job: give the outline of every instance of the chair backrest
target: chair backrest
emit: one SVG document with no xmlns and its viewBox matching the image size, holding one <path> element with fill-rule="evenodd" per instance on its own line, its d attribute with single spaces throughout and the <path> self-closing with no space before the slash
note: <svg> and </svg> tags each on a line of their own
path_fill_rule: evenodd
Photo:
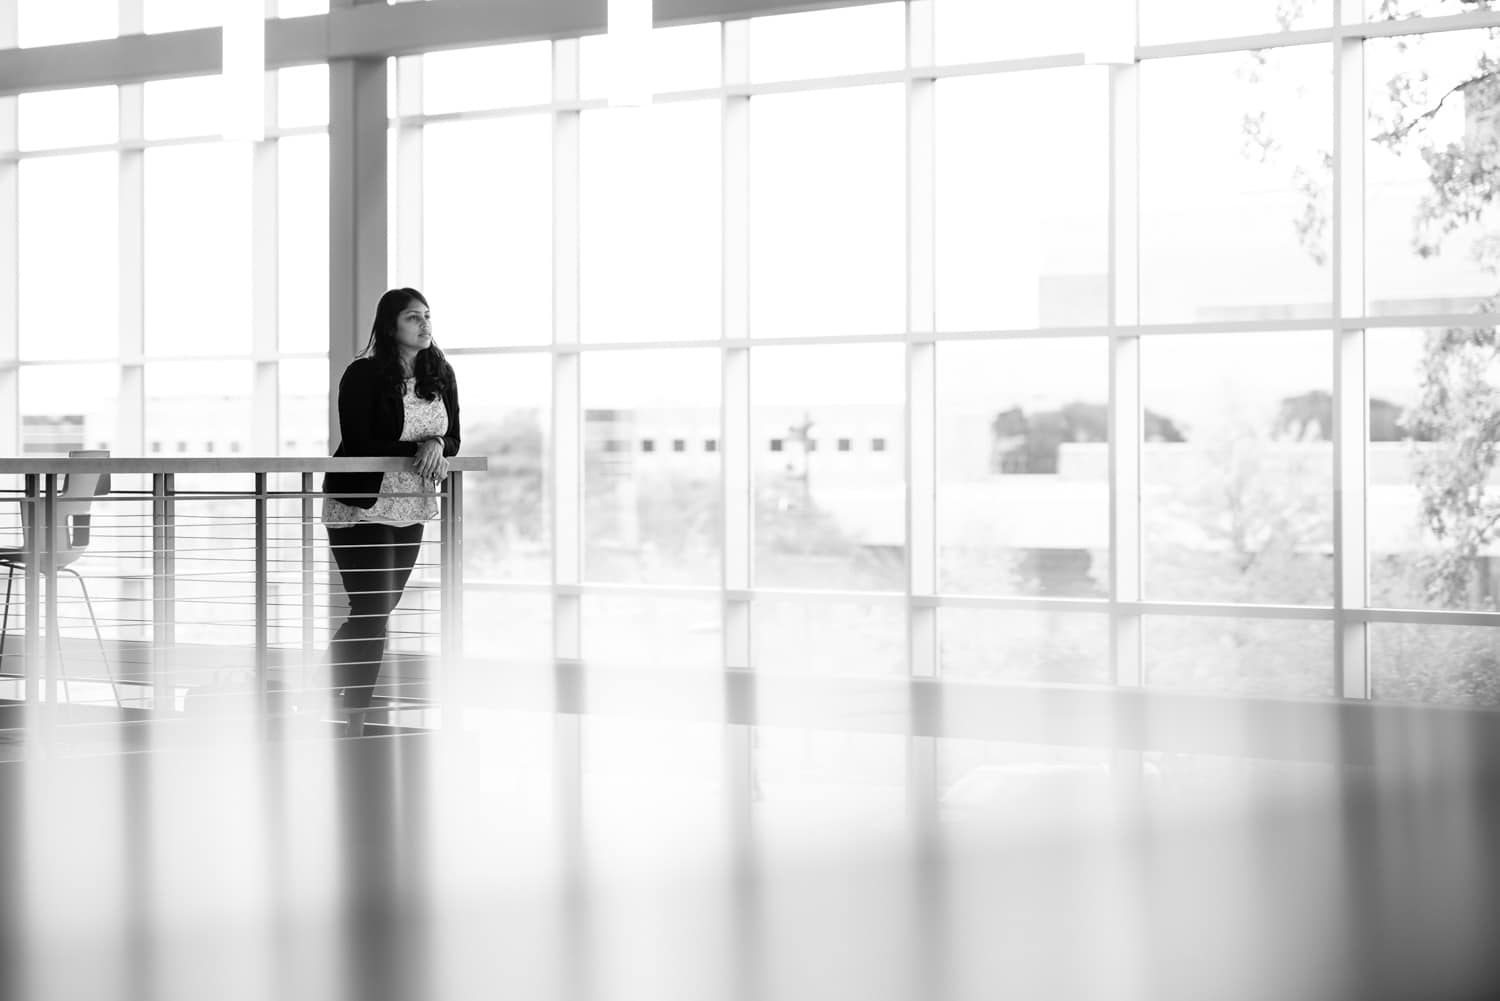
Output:
<svg viewBox="0 0 1500 1001">
<path fill-rule="evenodd" d="M 90 535 L 92 502 L 95 497 L 109 494 L 111 476 L 107 473 L 70 473 L 64 475 L 55 506 L 56 520 L 53 545 L 57 567 L 67 566 L 82 556 L 89 543 Z M 68 458 L 107 458 L 111 454 L 106 450 L 75 450 L 68 453 Z M 29 541 L 31 529 L 31 511 L 29 505 L 22 504 L 23 532 Z"/>
</svg>

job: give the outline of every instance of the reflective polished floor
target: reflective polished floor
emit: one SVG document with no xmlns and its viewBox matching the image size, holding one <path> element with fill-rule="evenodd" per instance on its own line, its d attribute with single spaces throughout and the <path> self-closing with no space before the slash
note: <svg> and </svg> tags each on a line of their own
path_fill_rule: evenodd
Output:
<svg viewBox="0 0 1500 1001">
<path fill-rule="evenodd" d="M 815 769 L 822 744 L 808 739 L 799 766 L 745 773 L 751 727 L 494 711 L 469 713 L 461 728 L 429 735 L 200 741 L 148 752 L 39 755 L 0 766 L 0 997 L 7 999 L 624 999 L 696 1001 L 958 999 L 1472 999 L 1487 998 L 1500 983 L 1500 799 L 1491 773 L 1458 761 L 1397 774 L 1328 768 L 1297 781 L 1173 788 L 1126 754 L 1104 768 L 980 766 L 936 796 L 887 787 L 858 767 L 797 784 L 796 767 Z M 898 774 L 911 773 L 910 746 L 895 736 Z"/>
</svg>

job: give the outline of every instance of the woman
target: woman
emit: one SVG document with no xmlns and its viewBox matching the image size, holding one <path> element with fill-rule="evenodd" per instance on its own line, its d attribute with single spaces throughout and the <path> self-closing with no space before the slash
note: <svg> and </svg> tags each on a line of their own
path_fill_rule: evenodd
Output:
<svg viewBox="0 0 1500 1001">
<path fill-rule="evenodd" d="M 341 441 L 333 456 L 412 456 L 411 471 L 359 473 L 329 472 L 325 477 L 322 517 L 349 601 L 349 616 L 333 636 L 330 647 L 333 690 L 342 694 L 350 735 L 359 735 L 385 649 L 388 621 L 411 574 L 423 534 L 423 523 L 438 515 L 437 489 L 447 471 L 447 457 L 457 454 L 460 446 L 459 408 L 454 372 L 433 340 L 430 309 L 424 296 L 413 288 L 390 289 L 380 298 L 366 350 L 346 368 L 339 385 L 338 406 Z"/>
</svg>

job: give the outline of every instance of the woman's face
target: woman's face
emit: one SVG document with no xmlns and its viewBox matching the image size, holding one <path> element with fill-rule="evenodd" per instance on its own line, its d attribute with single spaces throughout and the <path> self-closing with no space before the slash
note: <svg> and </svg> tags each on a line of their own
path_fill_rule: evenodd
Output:
<svg viewBox="0 0 1500 1001">
<path fill-rule="evenodd" d="M 430 346 L 432 337 L 430 309 L 418 299 L 412 298 L 397 316 L 395 335 L 397 345 L 402 354 L 410 356 Z"/>
</svg>

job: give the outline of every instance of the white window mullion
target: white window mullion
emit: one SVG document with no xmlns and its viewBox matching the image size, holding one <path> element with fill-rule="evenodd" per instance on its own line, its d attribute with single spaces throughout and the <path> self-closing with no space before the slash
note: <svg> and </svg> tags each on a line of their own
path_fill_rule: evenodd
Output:
<svg viewBox="0 0 1500 1001">
<path fill-rule="evenodd" d="M 722 669 L 751 670 L 756 662 L 753 626 L 754 482 L 751 446 L 751 350 L 747 347 L 750 328 L 750 97 L 733 93 L 723 98 L 721 163 L 722 337 L 741 346 L 723 348 L 719 445 L 722 475 Z M 753 725 L 726 725 L 722 745 L 724 755 L 726 819 L 736 851 L 752 851 L 754 830 L 755 742 Z M 749 83 L 750 21 L 741 19 L 724 22 L 721 27 L 721 74 L 725 87 Z M 747 696 L 753 702 L 755 688 Z"/>
<path fill-rule="evenodd" d="M 114 450 L 119 454 L 146 455 L 144 410 L 145 406 L 144 337 L 145 151 L 140 148 L 122 148 L 119 153 L 118 223 L 118 295 L 120 375 L 117 402 L 117 425 Z M 119 87 L 119 139 L 126 146 L 141 141 L 144 134 L 144 84 L 130 82 Z M 122 4 L 121 23 L 125 27 L 125 10 Z"/>
<path fill-rule="evenodd" d="M 1110 121 L 1109 152 L 1110 195 L 1109 220 L 1110 311 L 1109 454 L 1111 524 L 1111 674 L 1116 685 L 1139 686 L 1145 681 L 1142 660 L 1142 621 L 1140 613 L 1121 604 L 1141 600 L 1141 534 L 1140 473 L 1142 406 L 1140 384 L 1141 336 L 1132 328 L 1139 323 L 1139 161 L 1139 63 L 1110 68 Z"/>
<path fill-rule="evenodd" d="M 907 151 L 906 224 L 907 244 L 907 328 L 911 338 L 906 350 L 906 497 L 908 569 L 908 671 L 914 677 L 934 677 L 938 674 L 937 609 L 932 603 L 910 600 L 917 596 L 930 597 L 936 594 L 936 344 L 922 338 L 935 332 L 935 80 L 913 76 L 907 87 Z M 907 7 L 907 67 L 930 67 L 934 60 L 933 0 L 913 0 Z"/>
<path fill-rule="evenodd" d="M 16 367 L 19 344 L 19 252 L 18 219 L 19 209 L 18 164 L 13 158 L 18 145 L 17 122 L 17 96 L 0 96 L 0 448 L 8 455 L 20 455 L 19 373 Z M 13 0 L 0 0 L 0 47 L 14 47 L 17 40 L 17 3 Z"/>
<path fill-rule="evenodd" d="M 399 57 L 396 62 L 397 74 L 397 109 L 399 118 L 395 131 L 395 169 L 392 260 L 394 266 L 393 285 L 422 288 L 424 279 L 423 261 L 424 253 L 423 198 L 424 128 L 419 124 L 410 124 L 410 116 L 421 115 L 423 106 L 423 65 L 421 55 Z"/>
<path fill-rule="evenodd" d="M 1364 329 L 1346 327 L 1346 318 L 1366 314 L 1364 252 L 1364 41 L 1348 36 L 1337 41 L 1334 52 L 1334 157 L 1332 277 L 1335 326 L 1333 333 L 1334 467 L 1334 518 L 1335 692 L 1348 699 L 1368 699 L 1371 694 L 1367 622 L 1346 613 L 1368 605 L 1368 573 L 1366 553 L 1366 443 L 1368 439 L 1368 410 L 1365 374 L 1366 336 Z M 1358 4 L 1342 0 L 1346 19 Z"/>
<path fill-rule="evenodd" d="M 906 146 L 906 269 L 907 333 L 905 404 L 905 484 L 907 563 L 907 670 L 912 677 L 935 678 L 939 673 L 939 611 L 934 601 L 915 599 L 934 597 L 937 589 L 936 514 L 936 342 L 930 337 L 936 330 L 935 269 L 936 80 L 912 74 L 907 83 Z M 917 719 L 910 720 L 906 745 L 906 805 L 919 833 L 935 831 L 938 795 L 936 738 L 914 735 Z M 908 71 L 935 64 L 934 0 L 913 0 L 907 5 L 906 46 Z"/>
<path fill-rule="evenodd" d="M 581 376 L 579 345 L 580 175 L 580 113 L 574 109 L 554 112 L 553 147 L 553 341 L 556 348 L 553 360 L 552 433 L 552 489 L 554 657 L 573 661 L 581 657 L 581 594 L 582 477 Z M 574 38 L 553 43 L 553 101 L 576 101 L 579 89 L 579 42 Z"/>
<path fill-rule="evenodd" d="M 278 320 L 278 142 L 272 138 L 248 144 L 247 154 L 251 157 L 251 332 L 253 365 L 251 450 L 254 455 L 268 456 L 280 454 L 280 425 L 277 354 L 279 341 Z M 277 123 L 277 95 L 275 70 L 264 73 L 264 135 L 271 135 Z"/>
<path fill-rule="evenodd" d="M 751 597 L 754 529 L 750 386 L 751 358 L 747 344 L 749 333 L 749 246 L 750 202 L 749 178 L 750 98 L 741 95 L 725 96 L 722 107 L 722 338 L 740 345 L 723 347 L 719 447 L 722 475 L 723 524 L 722 547 L 723 585 L 722 656 L 725 669 L 747 669 L 753 666 Z M 749 67 L 749 21 L 727 21 L 721 29 L 723 80 L 726 86 L 747 82 Z"/>
</svg>

